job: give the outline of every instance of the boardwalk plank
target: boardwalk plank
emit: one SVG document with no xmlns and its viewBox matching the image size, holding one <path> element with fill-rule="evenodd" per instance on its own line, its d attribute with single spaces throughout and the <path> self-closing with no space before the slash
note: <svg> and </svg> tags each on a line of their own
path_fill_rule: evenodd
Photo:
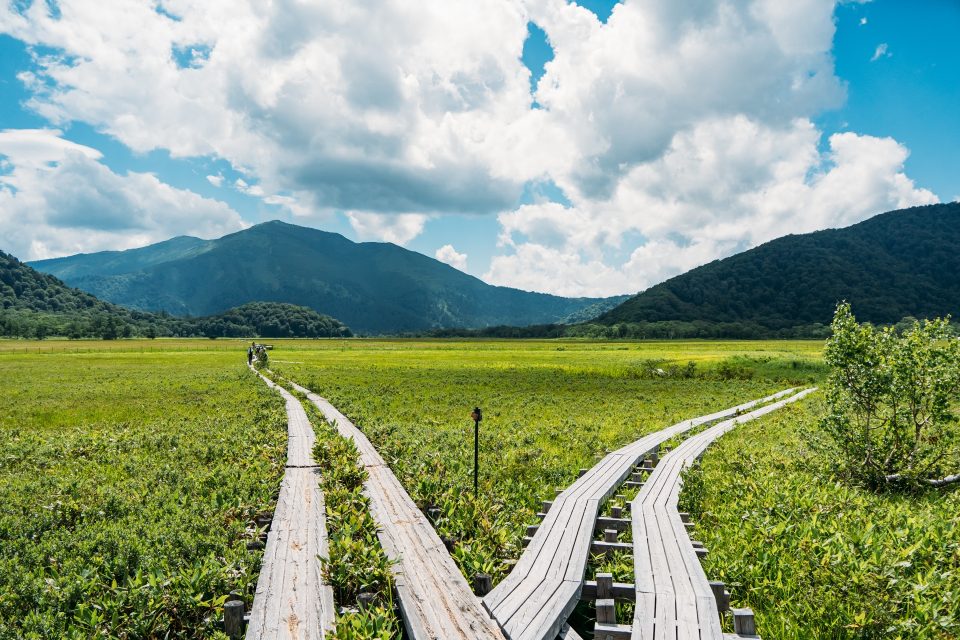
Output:
<svg viewBox="0 0 960 640">
<path fill-rule="evenodd" d="M 404 489 L 399 481 L 367 438 L 351 421 L 324 398 L 295 383 L 290 384 L 305 395 L 344 436 L 353 439 L 360 453 L 360 460 L 369 473 L 364 491 L 371 503 L 371 513 L 379 528 L 378 535 L 387 557 L 394 561 L 393 570 L 402 615 L 408 636 L 416 640 L 504 639 L 500 629 L 487 613 L 450 556 L 433 527 Z"/>
<path fill-rule="evenodd" d="M 554 640 L 563 621 L 567 618 L 579 599 L 600 504 L 612 495 L 617 488 L 633 472 L 633 468 L 642 457 L 673 436 L 700 425 L 727 418 L 761 403 L 773 400 L 791 392 L 785 391 L 705 416 L 684 421 L 633 442 L 609 454 L 596 465 L 558 495 L 511 574 L 482 600 L 510 640 Z"/>
<path fill-rule="evenodd" d="M 714 440 L 742 423 L 767 414 L 804 397 L 815 389 L 808 389 L 785 398 L 786 391 L 769 398 L 776 401 L 748 413 L 724 420 L 687 439 L 663 458 L 631 503 L 634 541 L 635 577 L 637 600 L 632 628 L 632 638 L 642 640 L 720 640 L 724 639 L 711 588 L 677 508 L 680 491 L 682 487 L 681 472 L 701 456 Z"/>
<path fill-rule="evenodd" d="M 247 640 L 320 640 L 334 627 L 334 605 L 332 588 L 322 582 L 322 568 L 318 556 L 328 556 L 324 500 L 312 455 L 314 436 L 304 409 L 297 399 L 269 379 L 259 376 L 271 387 L 283 395 L 288 421 L 288 459 L 265 548 L 246 635 Z"/>
</svg>

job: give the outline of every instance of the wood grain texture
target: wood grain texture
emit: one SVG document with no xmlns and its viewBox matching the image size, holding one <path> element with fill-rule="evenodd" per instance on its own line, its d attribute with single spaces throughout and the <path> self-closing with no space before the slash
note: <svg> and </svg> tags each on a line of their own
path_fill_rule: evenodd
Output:
<svg viewBox="0 0 960 640">
<path fill-rule="evenodd" d="M 687 439 L 662 458 L 631 503 L 636 599 L 632 636 L 635 640 L 723 640 L 716 600 L 677 507 L 682 484 L 681 473 L 703 454 L 712 442 L 740 424 L 758 418 L 806 396 L 816 389 L 808 389 L 782 399 L 783 393 L 769 399 L 777 401 L 747 413 L 722 421 Z"/>
<path fill-rule="evenodd" d="M 287 463 L 265 548 L 246 636 L 247 640 L 319 640 L 333 630 L 335 613 L 332 588 L 323 582 L 319 556 L 328 557 L 328 550 L 324 500 L 319 485 L 319 477 L 312 455 L 314 433 L 301 403 L 285 390 L 261 375 L 262 380 L 282 395 L 285 401 L 288 423 L 288 454 Z"/>
<path fill-rule="evenodd" d="M 743 412 L 758 404 L 774 400 L 794 391 L 789 389 L 776 394 L 705 416 L 687 420 L 642 438 L 609 454 L 556 497 L 510 575 L 482 600 L 510 640 L 554 640 L 579 600 L 600 506 L 632 473 L 640 460 L 669 438 L 701 425 L 725 419 Z"/>
<path fill-rule="evenodd" d="M 364 491 L 370 501 L 372 515 L 379 528 L 378 534 L 385 553 L 394 562 L 393 569 L 404 624 L 408 635 L 415 640 L 504 639 L 503 634 L 482 606 L 430 523 L 404 489 L 399 481 L 367 438 L 351 421 L 322 397 L 292 382 L 292 387 L 303 393 L 344 436 L 353 439 L 360 453 L 360 458 L 368 473 Z"/>
</svg>

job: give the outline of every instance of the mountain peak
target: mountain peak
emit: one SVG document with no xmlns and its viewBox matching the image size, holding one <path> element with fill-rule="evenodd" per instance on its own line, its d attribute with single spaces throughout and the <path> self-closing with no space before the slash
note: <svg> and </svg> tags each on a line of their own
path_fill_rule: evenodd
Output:
<svg viewBox="0 0 960 640">
<path fill-rule="evenodd" d="M 892 325 L 907 316 L 929 317 L 960 314 L 960 251 L 960 202 L 917 207 L 884 213 L 849 227 L 781 237 L 739 254 L 709 263 L 650 288 L 596 319 L 602 324 L 657 322 L 722 323 L 760 326 L 768 330 L 781 330 L 806 325 L 829 325 L 837 302 L 850 301 L 859 320 Z"/>
</svg>

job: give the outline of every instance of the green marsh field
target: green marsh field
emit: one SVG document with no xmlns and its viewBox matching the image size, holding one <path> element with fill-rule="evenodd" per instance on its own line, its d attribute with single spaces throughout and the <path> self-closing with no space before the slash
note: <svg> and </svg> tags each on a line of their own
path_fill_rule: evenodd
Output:
<svg viewBox="0 0 960 640">
<path fill-rule="evenodd" d="M 223 598 L 232 589 L 252 595 L 260 552 L 247 550 L 253 514 L 270 508 L 283 469 L 285 435 L 282 402 L 245 368 L 245 342 L 218 340 L 0 342 L 0 384 L 8 404 L 0 419 L 0 496 L 5 506 L 0 522 L 0 638 L 98 637 L 179 638 L 216 637 Z M 665 426 L 790 387 L 815 385 L 826 375 L 821 341 L 661 342 L 374 340 L 274 340 L 270 368 L 324 395 L 368 434 L 421 507 L 441 510 L 435 525 L 467 577 L 482 570 L 501 580 L 519 554 L 526 525 L 533 524 L 540 504 L 605 452 Z M 810 400 L 739 428 L 719 441 L 689 478 L 683 499 L 697 518 L 697 535 L 711 551 L 704 564 L 709 576 L 729 582 L 736 606 L 753 606 L 765 638 L 954 638 L 960 633 L 960 494 L 950 490 L 894 498 L 849 488 L 831 477 L 831 465 L 815 445 L 821 402 L 817 393 Z M 482 407 L 480 493 L 472 496 L 473 425 L 469 414 L 474 405 Z"/>
</svg>

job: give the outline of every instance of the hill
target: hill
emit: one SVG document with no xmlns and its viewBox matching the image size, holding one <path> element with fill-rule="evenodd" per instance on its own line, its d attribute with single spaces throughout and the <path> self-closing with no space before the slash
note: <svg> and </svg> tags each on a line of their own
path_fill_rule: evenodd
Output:
<svg viewBox="0 0 960 640">
<path fill-rule="evenodd" d="M 165 313 L 154 313 L 131 310 L 103 301 L 88 293 L 69 287 L 53 276 L 39 272 L 0 250 L 0 336 L 42 338 L 53 335 L 75 338 L 96 337 L 111 339 L 122 337 L 193 336 L 222 337 L 346 337 L 352 335 L 350 329 L 338 321 L 308 308 L 276 303 L 250 303 L 219 314 L 200 318 L 178 318 Z"/>
<path fill-rule="evenodd" d="M 253 302 L 231 309 L 221 314 L 195 320 L 201 334 L 210 337 L 243 337 L 254 336 L 266 338 L 277 338 L 296 337 L 305 338 L 328 337 L 349 337 L 353 335 L 348 327 L 337 320 L 305 307 L 283 303 Z"/>
<path fill-rule="evenodd" d="M 754 337 L 760 334 L 815 334 L 829 324 L 837 301 L 849 300 L 858 319 L 879 324 L 893 324 L 908 316 L 929 317 L 960 314 L 960 202 L 911 208 L 885 213 L 850 227 L 783 237 L 726 259 L 715 261 L 656 285 L 598 317 L 593 323 L 604 325 L 645 325 L 656 333 L 672 324 L 678 334 L 689 335 L 700 327 L 706 337 L 724 327 L 731 337 Z M 626 327 L 627 334 L 635 334 L 637 329 Z"/>
<path fill-rule="evenodd" d="M 272 221 L 211 241 L 181 238 L 130 251 L 87 254 L 30 263 L 39 270 L 60 277 L 70 284 L 111 302 L 136 309 L 194 316 L 212 314 L 253 301 L 285 302 L 305 306 L 340 319 L 355 330 L 365 333 L 393 333 L 423 331 L 443 327 L 478 327 L 563 322 L 589 308 L 595 315 L 626 299 L 568 298 L 493 286 L 431 258 L 389 243 L 355 243 L 338 234 Z"/>
</svg>

